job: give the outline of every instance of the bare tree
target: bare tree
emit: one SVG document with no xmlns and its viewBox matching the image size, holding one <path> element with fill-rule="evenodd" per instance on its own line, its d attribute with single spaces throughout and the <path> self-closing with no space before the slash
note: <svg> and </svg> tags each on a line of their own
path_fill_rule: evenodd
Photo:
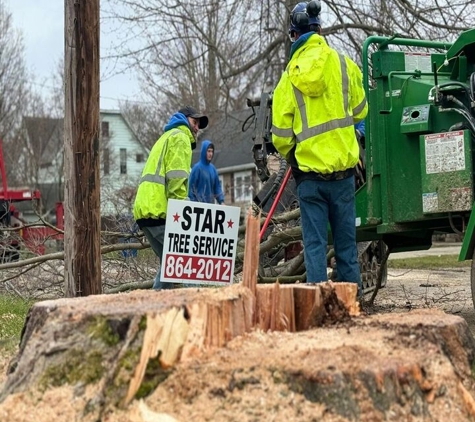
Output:
<svg viewBox="0 0 475 422">
<path fill-rule="evenodd" d="M 345 52 L 361 63 L 362 46 L 365 40 L 371 35 L 386 36 L 396 36 L 410 38 L 453 42 L 463 31 L 472 27 L 470 16 L 475 12 L 475 6 L 471 1 L 463 0 L 455 3 L 444 0 L 436 2 L 425 0 L 414 2 L 410 2 L 406 0 L 367 0 L 363 2 L 355 2 L 348 0 L 326 2 L 323 6 L 322 14 L 324 27 L 324 31 L 333 47 Z"/>
<path fill-rule="evenodd" d="M 34 103 L 37 99 L 27 81 L 32 78 L 27 71 L 24 58 L 25 49 L 21 33 L 14 28 L 12 16 L 8 10 L 4 1 L 0 0 L 0 136 L 4 143 L 4 156 L 6 164 L 7 178 L 13 185 L 16 181 L 18 166 L 10 164 L 16 163 L 20 152 L 20 148 L 17 141 L 18 133 L 20 128 L 22 115 L 29 102 Z"/>
<path fill-rule="evenodd" d="M 163 133 L 163 128 L 170 116 L 165 114 L 161 108 L 157 105 L 152 103 L 138 103 L 126 102 L 121 105 L 121 111 L 124 117 L 133 129 L 139 141 L 145 149 L 150 151 L 156 141 Z"/>
<path fill-rule="evenodd" d="M 128 32 L 133 44 L 122 44 L 123 48 L 114 57 L 126 56 L 128 65 L 138 69 L 142 83 L 147 92 L 148 99 L 162 106 L 167 116 L 187 102 L 203 109 L 211 116 L 217 116 L 224 111 L 244 107 L 246 97 L 260 91 L 267 80 L 272 85 L 277 82 L 276 76 L 282 71 L 279 49 L 284 41 L 284 34 L 276 29 L 283 26 L 285 8 L 277 2 L 271 18 L 266 11 L 266 2 L 253 0 L 231 1 L 210 0 L 202 2 L 159 0 L 133 1 L 111 0 L 106 4 L 110 7 L 107 17 L 130 23 Z M 277 66 L 277 71 L 272 70 Z"/>
<path fill-rule="evenodd" d="M 290 11 L 298 1 L 284 0 L 273 2 L 266 0 L 204 0 L 200 2 L 184 0 L 107 0 L 103 18 L 116 20 L 124 25 L 117 35 L 118 44 L 110 56 L 138 70 L 146 97 L 159 104 L 168 115 L 184 102 L 195 104 L 206 110 L 212 118 L 217 118 L 225 111 L 245 108 L 245 98 L 273 88 L 286 64 L 290 44 L 287 36 Z M 330 44 L 360 62 L 364 40 L 372 35 L 391 36 L 397 34 L 404 37 L 452 41 L 464 30 L 470 28 L 475 5 L 468 0 L 462 0 L 455 3 L 444 0 L 436 2 L 424 0 L 415 3 L 404 0 L 367 0 L 361 3 L 350 0 L 324 2 L 322 9 L 323 32 Z"/>
<path fill-rule="evenodd" d="M 23 56 L 24 52 L 23 40 L 21 34 L 13 28 L 12 16 L 9 12 L 3 0 L 0 0 L 0 135 L 5 138 L 12 134 L 13 130 L 18 127 L 22 111 L 22 107 L 27 91 L 27 82 L 28 76 Z"/>
</svg>

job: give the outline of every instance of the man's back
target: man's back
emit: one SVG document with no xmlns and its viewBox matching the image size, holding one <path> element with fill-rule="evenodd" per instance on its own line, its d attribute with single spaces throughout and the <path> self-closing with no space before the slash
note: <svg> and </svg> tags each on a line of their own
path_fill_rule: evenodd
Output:
<svg viewBox="0 0 475 422">
<path fill-rule="evenodd" d="M 299 38 L 292 48 L 291 59 L 274 93 L 274 109 L 280 111 L 273 116 L 273 141 L 279 151 L 290 160 L 296 159 L 299 171 L 327 174 L 346 170 L 355 166 L 358 160 L 359 152 L 353 127 L 355 116 L 359 121 L 366 113 L 365 94 L 361 84 L 362 75 L 355 63 L 328 46 L 325 40 L 318 34 L 311 32 Z M 296 142 L 291 138 L 295 134 Z M 362 106 L 364 110 L 357 108 Z"/>
</svg>

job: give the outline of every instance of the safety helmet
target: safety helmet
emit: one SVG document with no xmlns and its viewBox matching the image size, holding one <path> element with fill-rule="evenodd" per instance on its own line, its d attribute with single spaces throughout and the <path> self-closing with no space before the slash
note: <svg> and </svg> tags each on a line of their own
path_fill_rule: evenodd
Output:
<svg viewBox="0 0 475 422">
<path fill-rule="evenodd" d="M 312 0 L 308 2 L 301 2 L 296 5 L 291 12 L 290 17 L 290 24 L 289 33 L 292 38 L 292 32 L 300 34 L 304 34 L 310 31 L 310 25 L 320 26 L 320 19 L 319 15 L 321 10 L 321 5 L 319 0 Z"/>
</svg>

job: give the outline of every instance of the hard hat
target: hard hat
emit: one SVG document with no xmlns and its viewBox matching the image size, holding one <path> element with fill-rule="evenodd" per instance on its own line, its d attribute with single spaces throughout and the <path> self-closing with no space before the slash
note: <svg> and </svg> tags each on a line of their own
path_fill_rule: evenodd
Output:
<svg viewBox="0 0 475 422">
<path fill-rule="evenodd" d="M 320 19 L 319 14 L 321 10 L 321 5 L 319 0 L 313 0 L 309 2 L 301 2 L 296 5 L 291 12 L 290 17 L 290 22 L 289 35 L 293 32 L 300 34 L 306 33 L 310 31 L 310 25 L 320 26 Z"/>
</svg>

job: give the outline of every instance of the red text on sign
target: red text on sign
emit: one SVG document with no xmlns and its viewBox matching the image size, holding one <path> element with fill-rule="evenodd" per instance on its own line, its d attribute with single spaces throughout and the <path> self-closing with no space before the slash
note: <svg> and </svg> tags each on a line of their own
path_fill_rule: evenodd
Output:
<svg viewBox="0 0 475 422">
<path fill-rule="evenodd" d="M 215 258 L 194 256 L 187 256 L 172 254 L 165 255 L 165 277 L 172 279 L 208 281 L 215 282 L 224 282 L 229 283 L 231 280 L 232 259 Z"/>
</svg>

